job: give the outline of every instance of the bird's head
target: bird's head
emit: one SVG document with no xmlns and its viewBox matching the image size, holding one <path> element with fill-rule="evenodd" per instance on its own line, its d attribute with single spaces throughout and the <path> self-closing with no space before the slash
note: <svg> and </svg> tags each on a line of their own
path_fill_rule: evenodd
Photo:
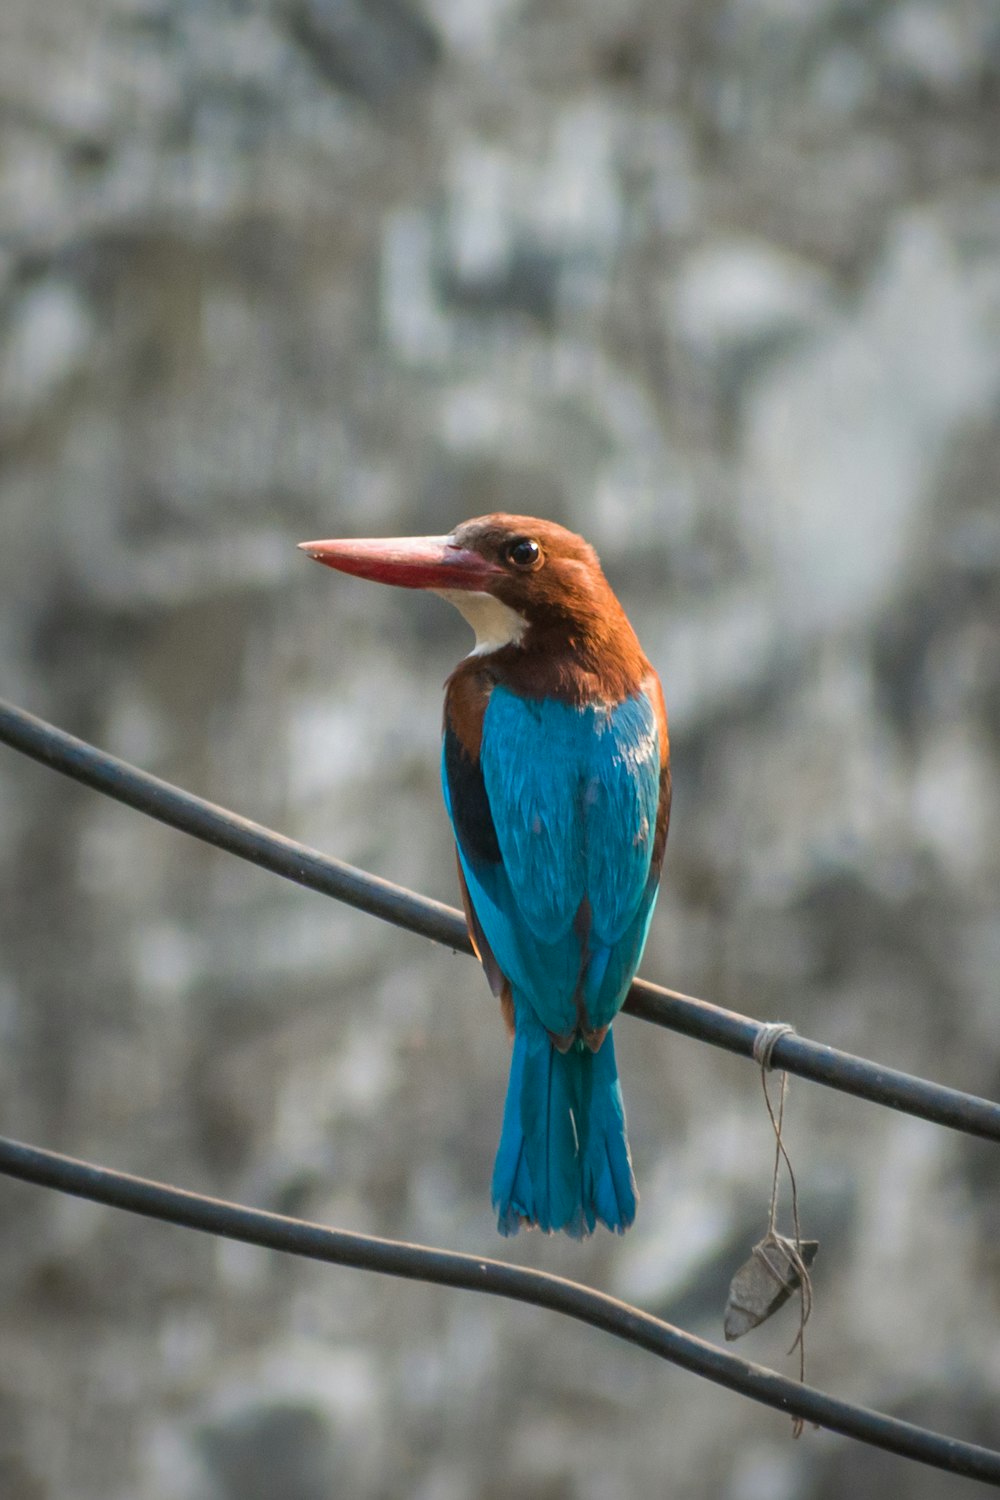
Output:
<svg viewBox="0 0 1000 1500">
<path fill-rule="evenodd" d="M 436 592 L 458 608 L 476 631 L 476 654 L 483 654 L 539 636 L 598 627 L 601 621 L 621 616 L 620 608 L 605 579 L 594 549 L 580 537 L 557 524 L 535 518 L 498 513 L 466 521 L 446 536 L 361 540 L 322 540 L 299 544 L 308 555 L 334 569 L 379 582 Z"/>
</svg>

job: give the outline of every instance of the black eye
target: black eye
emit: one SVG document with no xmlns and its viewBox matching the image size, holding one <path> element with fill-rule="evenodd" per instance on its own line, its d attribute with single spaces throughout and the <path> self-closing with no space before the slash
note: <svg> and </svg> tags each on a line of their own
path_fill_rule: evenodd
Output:
<svg viewBox="0 0 1000 1500">
<path fill-rule="evenodd" d="M 527 569 L 534 567 L 540 562 L 542 555 L 540 545 L 533 538 L 519 538 L 509 544 L 506 550 L 507 559 L 518 568 Z"/>
</svg>

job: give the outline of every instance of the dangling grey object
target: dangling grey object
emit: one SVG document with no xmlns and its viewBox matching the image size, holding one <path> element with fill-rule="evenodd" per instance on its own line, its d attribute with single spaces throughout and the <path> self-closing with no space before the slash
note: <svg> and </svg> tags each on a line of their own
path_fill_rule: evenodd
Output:
<svg viewBox="0 0 1000 1500">
<path fill-rule="evenodd" d="M 751 1256 L 737 1271 L 731 1281 L 724 1322 L 725 1340 L 732 1341 L 768 1320 L 803 1285 L 803 1271 L 807 1274 L 820 1247 L 817 1240 L 803 1240 L 798 1243 L 772 1231 L 754 1247 Z"/>
</svg>

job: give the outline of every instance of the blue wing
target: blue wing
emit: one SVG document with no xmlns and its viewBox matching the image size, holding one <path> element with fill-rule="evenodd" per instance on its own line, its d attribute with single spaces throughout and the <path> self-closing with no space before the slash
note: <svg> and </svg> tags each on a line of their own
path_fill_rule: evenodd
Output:
<svg viewBox="0 0 1000 1500">
<path fill-rule="evenodd" d="M 608 1024 L 618 1010 L 639 961 L 656 895 L 656 873 L 651 868 L 660 779 L 659 739 L 654 709 L 644 693 L 613 707 L 592 705 L 579 708 L 550 700 L 523 699 L 497 685 L 486 707 L 479 764 L 475 768 L 447 732 L 443 784 L 471 904 L 496 961 L 513 988 L 515 1007 L 527 1002 L 548 1031 L 559 1037 L 572 1035 L 582 1020 L 588 1031 Z"/>
</svg>

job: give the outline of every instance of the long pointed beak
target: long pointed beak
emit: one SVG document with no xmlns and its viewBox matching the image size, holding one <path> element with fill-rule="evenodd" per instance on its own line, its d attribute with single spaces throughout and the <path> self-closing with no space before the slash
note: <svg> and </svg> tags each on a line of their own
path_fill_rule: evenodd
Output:
<svg viewBox="0 0 1000 1500">
<path fill-rule="evenodd" d="M 309 541 L 298 544 L 311 558 L 339 571 L 378 582 L 418 589 L 451 589 L 487 591 L 490 580 L 502 575 L 504 571 L 477 553 L 456 546 L 448 535 L 405 538 Z"/>
</svg>

